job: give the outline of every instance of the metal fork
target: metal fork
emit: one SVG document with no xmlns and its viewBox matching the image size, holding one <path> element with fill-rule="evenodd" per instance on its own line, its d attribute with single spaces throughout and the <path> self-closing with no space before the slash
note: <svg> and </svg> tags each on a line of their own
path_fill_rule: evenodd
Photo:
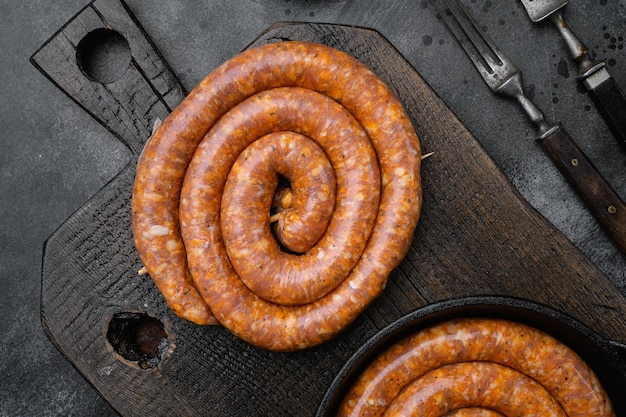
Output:
<svg viewBox="0 0 626 417">
<path fill-rule="evenodd" d="M 559 123 L 549 123 L 540 109 L 525 96 L 522 83 L 521 72 L 504 56 L 490 39 L 482 32 L 469 14 L 457 0 L 431 0 L 430 2 L 463 48 L 489 87 L 494 92 L 517 100 L 536 127 L 538 139 L 548 154 L 597 220 L 604 228 L 624 254 L 626 254 L 626 205 L 598 171 Z"/>
<path fill-rule="evenodd" d="M 515 65 L 503 55 L 493 42 L 479 29 L 475 21 L 457 1 L 439 0 L 431 0 L 431 4 L 435 7 L 439 15 L 449 28 L 474 64 L 486 83 L 493 92 L 508 97 L 517 99 L 530 120 L 536 124 L 538 138 L 545 138 L 559 128 L 559 123 L 549 123 L 540 109 L 524 94 L 521 73 Z"/>
</svg>

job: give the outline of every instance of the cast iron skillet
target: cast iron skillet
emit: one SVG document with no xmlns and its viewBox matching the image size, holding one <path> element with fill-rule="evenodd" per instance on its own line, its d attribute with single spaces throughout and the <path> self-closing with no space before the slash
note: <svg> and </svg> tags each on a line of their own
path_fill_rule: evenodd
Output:
<svg viewBox="0 0 626 417">
<path fill-rule="evenodd" d="M 477 296 L 434 303 L 414 311 L 385 327 L 369 340 L 350 358 L 335 378 L 324 396 L 316 414 L 317 417 L 334 417 L 338 407 L 345 394 L 356 378 L 374 358 L 389 346 L 400 339 L 421 329 L 453 318 L 474 317 L 502 318 L 526 324 L 549 333 L 574 350 L 588 363 L 597 375 L 612 401 L 617 416 L 626 416 L 626 345 L 607 340 L 571 317 L 549 307 L 526 300 L 508 297 L 490 296 Z"/>
</svg>

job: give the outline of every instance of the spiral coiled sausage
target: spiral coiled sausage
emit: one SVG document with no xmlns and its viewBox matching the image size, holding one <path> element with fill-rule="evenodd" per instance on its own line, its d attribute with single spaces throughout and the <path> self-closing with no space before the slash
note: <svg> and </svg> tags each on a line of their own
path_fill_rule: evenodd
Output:
<svg viewBox="0 0 626 417">
<path fill-rule="evenodd" d="M 443 415 L 456 409 L 480 407 L 467 413 L 478 413 L 481 407 L 494 410 L 506 416 L 529 415 L 565 415 L 571 417 L 593 416 L 615 417 L 611 402 L 596 376 L 586 363 L 572 350 L 546 333 L 522 324 L 499 319 L 486 319 L 472 318 L 444 322 L 422 330 L 394 344 L 376 358 L 357 379 L 343 399 L 338 416 Z"/>
<path fill-rule="evenodd" d="M 271 350 L 296 350 L 319 344 L 335 336 L 357 317 L 383 290 L 389 273 L 400 263 L 410 246 L 421 208 L 420 143 L 409 118 L 396 96 L 375 74 L 354 58 L 330 47 L 306 42 L 281 42 L 250 49 L 229 60 L 207 76 L 165 120 L 146 145 L 138 165 L 133 194 L 133 224 L 135 244 L 144 265 L 175 313 L 202 325 L 216 320 L 245 341 Z M 288 178 L 293 188 L 294 205 L 279 213 L 276 243 L 269 226 L 269 210 L 278 175 Z M 291 163 L 276 165 L 250 160 L 258 157 L 293 152 Z M 300 181 L 294 166 L 305 162 L 310 155 L 314 160 L 308 169 L 316 179 Z M 236 175 L 244 166 L 258 167 L 254 174 Z M 310 214 L 301 214 L 300 207 L 324 207 Z M 322 153 L 329 161 L 319 162 Z M 335 172 L 328 174 L 328 163 Z"/>
<path fill-rule="evenodd" d="M 557 400 L 542 386 L 530 377 L 506 366 L 488 362 L 462 362 L 442 366 L 428 372 L 407 386 L 391 403 L 384 414 L 385 417 L 442 416 L 457 409 L 468 407 L 478 407 L 495 410 L 508 417 L 523 416 L 567 417 Z"/>
</svg>

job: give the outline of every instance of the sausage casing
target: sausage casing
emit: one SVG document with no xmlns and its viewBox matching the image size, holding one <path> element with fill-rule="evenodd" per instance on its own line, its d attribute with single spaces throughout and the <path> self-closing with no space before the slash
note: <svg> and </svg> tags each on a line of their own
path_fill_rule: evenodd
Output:
<svg viewBox="0 0 626 417">
<path fill-rule="evenodd" d="M 444 417 L 504 417 L 503 414 L 491 409 L 479 407 L 464 407 L 462 408 L 458 408 L 449 412 L 444 415 Z"/>
<path fill-rule="evenodd" d="M 306 304 L 319 299 L 343 281 L 361 255 L 378 207 L 378 169 L 366 169 L 366 178 L 356 177 L 343 167 L 345 158 L 340 158 L 340 151 L 355 147 L 346 136 L 338 150 L 328 149 L 337 169 L 339 182 L 339 194 L 335 208 L 333 172 L 322 162 L 326 155 L 315 143 L 301 135 L 280 132 L 255 141 L 242 153 L 230 171 L 224 190 L 221 207 L 221 230 L 229 257 L 220 261 L 231 262 L 239 277 L 254 293 L 271 302 L 290 305 Z M 292 178 L 295 209 L 308 205 L 313 206 L 307 213 L 306 225 L 300 221 L 298 212 L 287 209 L 279 213 L 296 219 L 300 227 L 313 228 L 312 233 L 305 229 L 299 231 L 318 244 L 308 249 L 307 241 L 295 242 L 304 245 L 305 253 L 298 255 L 283 251 L 273 237 L 267 219 L 276 186 L 276 171 Z M 219 171 L 215 164 L 211 164 L 209 172 L 198 180 L 202 184 L 213 182 Z M 354 164 L 358 158 L 375 168 L 375 155 L 372 150 L 368 157 L 355 153 Z M 361 244 L 349 245 L 350 239 L 354 237 L 356 230 L 368 232 L 358 239 Z M 266 169 L 249 166 L 257 164 L 259 159 L 270 160 Z M 277 153 L 286 154 L 285 158 L 269 157 Z M 324 232 L 318 243 L 318 231 Z M 243 184 L 237 192 L 230 190 Z M 217 203 L 212 212 L 217 215 Z M 358 190 L 350 182 L 358 184 Z M 283 95 L 279 89 L 274 93 Z M 362 214 L 365 209 L 370 214 Z"/>
<path fill-rule="evenodd" d="M 422 330 L 396 343 L 375 359 L 359 377 L 344 398 L 338 416 L 382 416 L 387 407 L 404 388 L 429 371 L 450 364 L 469 361 L 480 361 L 491 362 L 512 368 L 539 382 L 562 406 L 569 416 L 615 416 L 611 402 L 597 377 L 585 362 L 567 346 L 545 333 L 525 325 L 504 320 L 471 318 L 444 322 Z"/>
<path fill-rule="evenodd" d="M 340 318 L 343 308 L 332 306 L 332 300 L 349 300 L 349 296 L 333 296 L 322 298 L 341 284 L 357 265 L 366 246 L 378 214 L 380 178 L 374 150 L 358 122 L 341 106 L 324 95 L 301 88 L 276 88 L 256 94 L 235 107 L 218 121 L 198 148 L 187 172 L 181 194 L 181 225 L 191 270 L 201 291 L 219 321 L 235 332 L 243 335 L 255 334 L 259 337 L 287 340 L 299 331 L 265 319 L 266 329 L 261 328 L 260 323 L 249 320 L 250 314 L 280 318 L 280 322 L 303 325 L 293 320 L 327 316 L 326 310 L 333 309 Z M 227 173 L 232 172 L 235 158 L 258 137 L 281 131 L 293 131 L 315 140 L 324 150 L 335 168 L 337 187 L 335 209 L 325 234 L 315 246 L 300 257 L 281 251 L 262 224 L 251 226 L 243 220 L 232 219 L 228 207 L 237 210 L 236 205 L 228 203 L 225 210 L 220 211 L 220 197 L 225 186 Z M 263 231 L 254 246 L 235 245 L 246 250 L 241 253 L 226 248 L 224 243 L 244 236 L 245 228 Z M 247 268 L 268 271 L 265 277 L 262 273 L 257 282 L 242 282 L 230 259 L 244 264 Z M 305 337 L 314 337 L 318 331 L 311 327 Z M 240 205 L 250 206 L 250 202 L 239 201 Z M 220 221 L 220 212 L 226 214 Z"/>
<path fill-rule="evenodd" d="M 506 416 L 567 417 L 557 400 L 553 398 L 547 390 L 533 379 L 509 367 L 489 362 L 462 362 L 442 366 L 426 373 L 407 386 L 391 403 L 383 415 L 387 417 L 442 416 L 451 411 L 465 407 L 481 407 L 495 410 Z"/>
<path fill-rule="evenodd" d="M 276 350 L 295 350 L 318 344 L 334 336 L 355 319 L 383 289 L 390 271 L 400 263 L 409 248 L 421 209 L 420 154 L 419 141 L 409 118 L 400 102 L 387 85 L 365 66 L 347 54 L 326 46 L 304 42 L 281 42 L 250 49 L 229 60 L 208 75 L 164 121 L 148 144 L 139 162 L 133 195 L 133 225 L 136 246 L 143 262 L 168 301 L 187 295 L 203 301 L 220 323 L 237 335 L 256 345 Z M 278 88 L 307 90 L 328 98 L 333 104 L 298 112 L 312 116 L 297 133 L 303 134 L 327 108 L 339 106 L 349 113 L 362 130 L 352 136 L 368 137 L 378 163 L 379 178 L 376 186 L 367 185 L 360 179 L 356 181 L 355 187 L 370 188 L 367 194 L 375 193 L 380 203 L 371 220 L 372 230 L 358 230 L 356 235 L 345 240 L 351 245 L 364 245 L 359 258 L 349 260 L 354 264 L 343 281 L 331 283 L 311 299 L 321 296 L 311 303 L 299 305 L 299 301 L 284 305 L 270 302 L 252 292 L 237 276 L 231 263 L 203 265 L 201 259 L 203 251 L 214 259 L 221 259 L 227 253 L 223 245 L 219 218 L 214 218 L 200 231 L 197 222 L 205 216 L 200 211 L 211 205 L 212 191 L 203 190 L 205 201 L 189 199 L 201 188 L 195 180 L 204 169 L 194 162 L 196 150 L 200 151 L 216 134 L 220 120 L 247 116 L 234 110 L 246 100 L 285 101 L 268 93 Z M 258 132 L 265 130 L 249 119 L 242 129 Z M 158 238 L 146 233 L 155 228 L 166 237 Z M 172 291 L 170 287 L 181 286 L 181 282 L 189 285 L 182 291 Z M 194 283 L 186 281 L 186 261 Z M 338 178 L 337 195 L 341 194 L 343 186 Z M 185 256 L 176 256 L 168 248 L 174 248 Z M 330 118 L 326 118 L 330 130 L 335 122 Z M 209 241 L 219 242 L 206 248 Z M 263 135 L 277 131 L 266 129 Z M 348 259 L 338 263 L 347 266 Z"/>
</svg>

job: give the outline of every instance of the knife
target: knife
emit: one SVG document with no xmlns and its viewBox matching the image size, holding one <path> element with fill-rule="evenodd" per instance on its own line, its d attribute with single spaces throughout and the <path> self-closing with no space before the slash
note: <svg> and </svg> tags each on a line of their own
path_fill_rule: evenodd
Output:
<svg viewBox="0 0 626 417">
<path fill-rule="evenodd" d="M 604 62 L 591 59 L 587 48 L 574 34 L 563 19 L 563 9 L 569 0 L 521 0 L 532 22 L 540 22 L 547 19 L 555 25 L 565 42 L 571 56 L 578 64 L 579 68 L 578 80 L 582 83 L 624 151 L 626 151 L 626 98 L 615 81 L 608 72 Z"/>
</svg>

